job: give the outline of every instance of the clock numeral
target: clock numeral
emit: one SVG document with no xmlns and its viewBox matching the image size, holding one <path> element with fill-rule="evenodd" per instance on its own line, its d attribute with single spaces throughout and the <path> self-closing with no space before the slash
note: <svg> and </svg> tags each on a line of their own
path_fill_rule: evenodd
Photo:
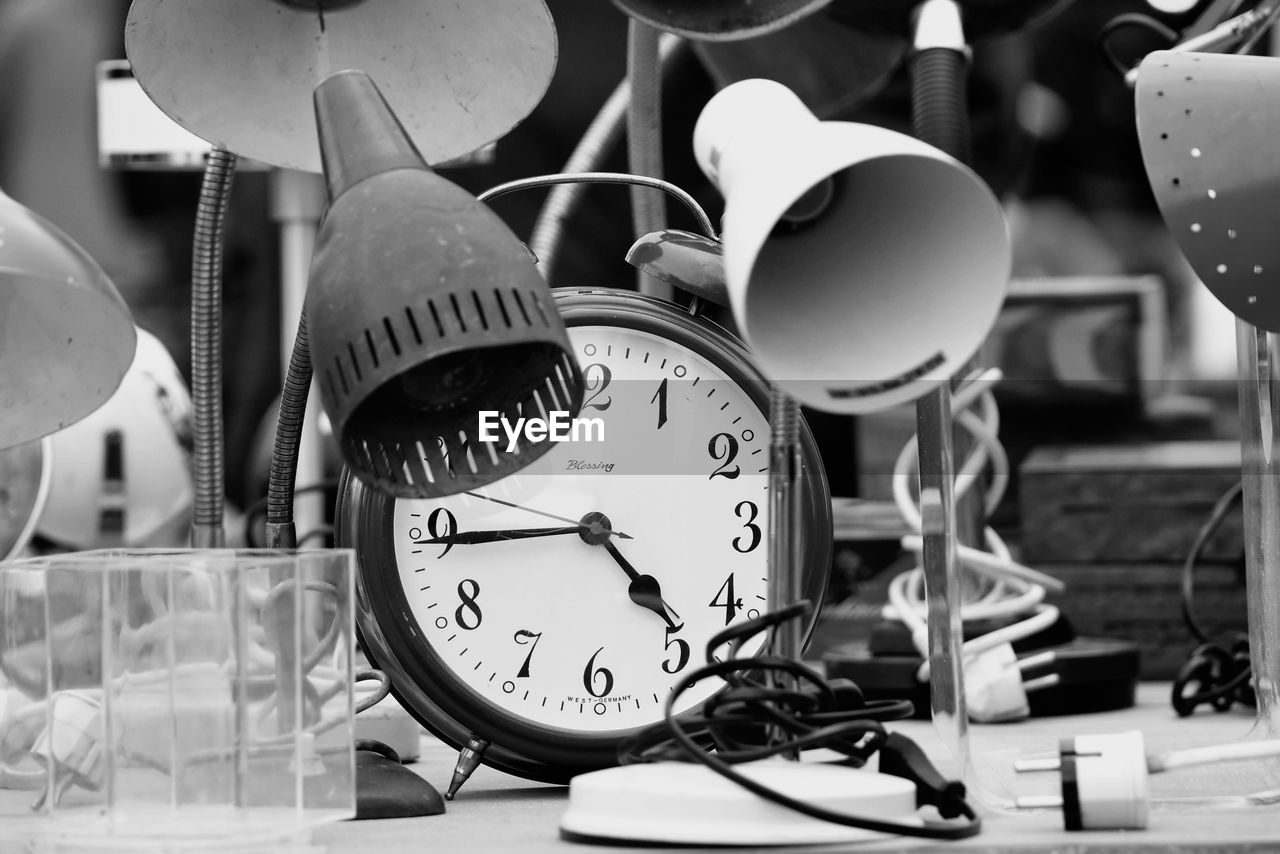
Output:
<svg viewBox="0 0 1280 854">
<path fill-rule="evenodd" d="M 733 462 L 737 455 L 739 447 L 737 439 L 728 433 L 718 433 L 712 437 L 708 445 L 708 451 L 713 460 L 722 461 L 720 466 L 710 474 L 709 479 L 713 479 L 718 476 L 728 479 L 737 479 L 741 473 L 740 466 L 734 465 L 732 469 L 728 468 Z"/>
<path fill-rule="evenodd" d="M 605 647 L 600 647 L 588 661 L 585 669 L 583 682 L 586 690 L 590 695 L 597 698 L 607 696 L 612 693 L 614 682 L 613 674 L 605 667 L 596 668 L 595 663 L 597 658 Z M 597 680 L 602 680 L 604 686 L 598 692 L 595 688 Z"/>
<path fill-rule="evenodd" d="M 658 408 L 657 423 L 657 429 L 661 429 L 668 420 L 667 407 L 668 383 L 668 379 L 664 378 L 661 382 L 650 403 L 657 403 Z"/>
<path fill-rule="evenodd" d="M 736 616 L 737 612 L 743 607 L 743 599 L 735 597 L 734 575 L 731 573 L 722 585 L 713 600 L 709 603 L 709 607 L 720 607 L 726 610 L 725 626 L 729 625 Z"/>
<path fill-rule="evenodd" d="M 457 532 L 457 521 L 455 515 L 445 508 L 437 508 L 428 516 L 427 527 L 428 533 L 431 538 L 439 538 L 448 536 Z M 437 559 L 443 558 L 453 547 L 453 543 L 447 543 Z"/>
<path fill-rule="evenodd" d="M 582 406 L 583 410 L 590 408 L 605 411 L 611 406 L 612 402 L 611 396 L 599 403 L 594 402 L 602 394 L 611 382 L 612 374 L 608 367 L 600 363 L 593 363 L 584 368 L 583 373 L 585 391 L 592 392 Z"/>
<path fill-rule="evenodd" d="M 743 547 L 742 542 L 742 535 L 735 537 L 732 543 L 734 549 L 740 553 L 745 554 L 752 552 L 759 546 L 762 538 L 761 528 L 754 523 L 758 516 L 759 510 L 754 502 L 744 500 L 735 507 L 735 514 L 740 520 L 743 516 L 743 507 L 748 508 L 749 516 L 742 526 L 750 532 L 751 536 L 749 543 Z"/>
<path fill-rule="evenodd" d="M 517 678 L 526 677 L 530 677 L 530 665 L 533 653 L 539 640 L 542 636 L 541 632 L 535 633 L 529 630 L 521 629 L 516 632 L 514 636 L 515 643 L 522 645 L 530 645 L 530 650 L 517 674 Z"/>
<path fill-rule="evenodd" d="M 480 590 L 478 582 L 472 579 L 464 579 L 457 585 L 457 592 L 462 604 L 455 610 L 455 619 L 459 627 L 469 631 L 478 628 L 482 621 L 482 613 L 477 601 Z"/>
<path fill-rule="evenodd" d="M 684 624 L 678 626 L 666 628 L 666 642 L 663 650 L 670 650 L 674 644 L 677 650 L 674 661 L 670 659 L 665 660 L 662 665 L 663 671 L 669 674 L 675 674 L 681 671 L 688 663 L 690 656 L 690 646 L 685 640 L 672 636 L 683 628 Z"/>
</svg>

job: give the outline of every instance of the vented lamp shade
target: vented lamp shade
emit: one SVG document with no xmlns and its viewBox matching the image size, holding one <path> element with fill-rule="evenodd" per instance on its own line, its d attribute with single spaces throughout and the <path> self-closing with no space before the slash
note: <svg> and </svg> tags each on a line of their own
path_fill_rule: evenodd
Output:
<svg viewBox="0 0 1280 854">
<path fill-rule="evenodd" d="M 75 243 L 51 223 L 0 192 L 0 447 L 9 447 L 47 435 L 87 416 L 113 394 L 133 359 L 136 341 L 134 324 L 128 308 L 102 269 Z"/>
<path fill-rule="evenodd" d="M 615 4 L 632 17 L 654 27 L 693 39 L 709 41 L 724 41 L 748 38 L 781 29 L 828 5 L 832 0 L 614 0 Z"/>
<path fill-rule="evenodd" d="M 482 442 L 478 437 L 479 412 L 492 412 L 514 424 L 519 416 L 546 418 L 554 410 L 576 415 L 582 404 L 582 378 L 561 319 L 530 253 L 499 218 L 472 195 L 429 170 L 368 74 L 349 70 L 332 76 L 315 90 L 315 109 L 331 205 L 317 236 L 307 303 L 311 356 L 322 400 L 346 465 L 376 489 L 400 497 L 436 497 L 479 487 L 516 472 L 550 448 L 550 443 L 521 441 L 510 453 L 505 442 Z"/>
</svg>

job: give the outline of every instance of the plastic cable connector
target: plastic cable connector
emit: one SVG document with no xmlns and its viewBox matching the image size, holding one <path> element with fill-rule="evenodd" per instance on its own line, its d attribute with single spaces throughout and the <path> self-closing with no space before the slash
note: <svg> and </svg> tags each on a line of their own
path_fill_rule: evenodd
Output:
<svg viewBox="0 0 1280 854">
<path fill-rule="evenodd" d="M 929 805 L 937 808 L 943 818 L 955 818 L 966 815 L 968 809 L 965 803 L 966 789 L 962 782 L 945 779 L 917 744 L 902 734 L 894 732 L 889 734 L 879 753 L 879 771 L 909 780 L 917 785 L 917 806 Z"/>
</svg>

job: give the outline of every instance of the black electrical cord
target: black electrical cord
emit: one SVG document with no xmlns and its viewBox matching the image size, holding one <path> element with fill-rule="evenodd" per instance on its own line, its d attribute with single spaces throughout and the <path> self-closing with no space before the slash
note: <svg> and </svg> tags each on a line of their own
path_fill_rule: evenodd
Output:
<svg viewBox="0 0 1280 854">
<path fill-rule="evenodd" d="M 1218 711 L 1226 711 L 1236 703 L 1251 707 L 1257 704 L 1252 686 L 1248 639 L 1242 634 L 1235 634 L 1226 645 L 1212 641 L 1196 619 L 1193 608 L 1195 572 L 1207 544 L 1242 497 L 1243 483 L 1237 482 L 1217 500 L 1208 518 L 1201 527 L 1183 564 L 1181 578 L 1181 610 L 1185 626 L 1199 644 L 1175 677 L 1170 698 L 1175 712 L 1182 717 L 1191 716 L 1200 705 L 1208 704 Z"/>
<path fill-rule="evenodd" d="M 802 619 L 812 612 L 812 605 L 806 600 L 719 632 L 707 644 L 707 665 L 690 673 L 667 697 L 664 721 L 635 735 L 621 746 L 618 757 L 624 763 L 670 760 L 698 762 L 758 796 L 786 808 L 826 822 L 883 833 L 946 840 L 964 839 L 980 832 L 981 821 L 965 799 L 963 783 L 944 780 L 915 744 L 898 734 L 885 731 L 882 721 L 908 717 L 913 710 L 909 701 L 864 702 L 855 685 L 829 683 L 799 662 L 768 654 L 743 659 L 732 655 L 746 640 L 790 620 Z M 933 805 L 944 819 L 965 818 L 961 823 L 932 821 L 910 824 L 833 811 L 793 798 L 735 771 L 733 765 L 814 748 L 830 749 L 846 757 L 835 764 L 860 768 L 874 754 L 880 752 L 881 770 L 916 782 L 919 803 Z M 680 718 L 674 711 L 681 695 L 704 679 L 724 679 L 727 688 L 705 703 L 700 714 Z M 795 688 L 781 687 L 778 674 L 794 680 Z M 726 643 L 732 651 L 726 660 L 717 660 Z"/>
</svg>

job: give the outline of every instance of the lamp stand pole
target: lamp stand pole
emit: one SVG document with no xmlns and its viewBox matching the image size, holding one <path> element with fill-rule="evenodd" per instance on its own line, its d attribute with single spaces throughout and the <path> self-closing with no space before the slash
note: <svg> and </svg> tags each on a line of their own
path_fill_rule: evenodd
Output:
<svg viewBox="0 0 1280 854">
<path fill-rule="evenodd" d="M 280 351 L 282 355 L 282 370 L 286 368 L 289 354 L 292 350 L 307 292 L 309 272 L 317 229 L 326 205 L 326 192 L 322 177 L 317 174 L 293 170 L 277 169 L 272 171 L 270 180 L 272 217 L 279 229 L 281 274 L 281 306 Z M 324 480 L 324 446 L 319 424 L 321 406 L 308 404 L 298 454 L 296 483 L 304 487 L 320 483 Z M 325 525 L 324 493 L 300 495 L 294 499 L 295 528 L 305 537 Z"/>
<path fill-rule="evenodd" d="M 1277 336 L 1238 318 L 1236 322 L 1241 428 L 1243 508 L 1249 648 L 1257 704 L 1255 736 L 1275 738 L 1280 730 L 1280 613 L 1280 410 L 1280 374 L 1280 341 Z"/>
</svg>

